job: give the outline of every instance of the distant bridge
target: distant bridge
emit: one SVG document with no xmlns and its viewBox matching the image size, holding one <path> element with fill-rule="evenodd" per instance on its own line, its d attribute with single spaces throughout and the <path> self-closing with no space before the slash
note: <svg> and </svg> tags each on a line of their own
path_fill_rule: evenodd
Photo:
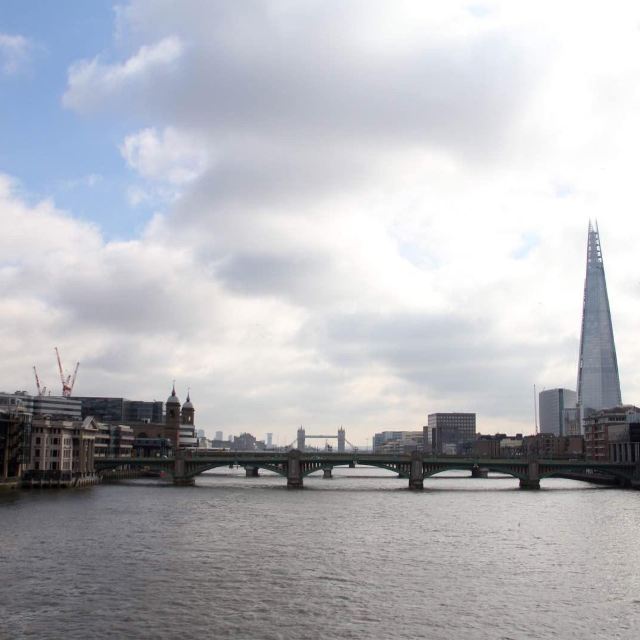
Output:
<svg viewBox="0 0 640 640">
<path fill-rule="evenodd" d="M 640 463 L 620 463 L 574 460 L 532 459 L 494 459 L 459 457 L 440 457 L 424 456 L 417 452 L 410 454 L 379 454 L 354 452 L 344 453 L 304 453 L 295 449 L 288 452 L 255 452 L 207 451 L 181 452 L 176 458 L 95 458 L 96 471 L 143 469 L 163 471 L 170 475 L 175 485 L 194 485 L 196 476 L 214 468 L 238 465 L 244 467 L 248 476 L 257 476 L 259 468 L 266 469 L 286 478 L 288 488 L 303 488 L 303 478 L 322 469 L 325 477 L 330 477 L 333 467 L 345 466 L 353 468 L 357 466 L 377 467 L 391 471 L 408 480 L 410 489 L 422 490 L 424 479 L 447 470 L 465 470 L 477 475 L 492 472 L 509 475 L 519 479 L 521 489 L 539 489 L 541 480 L 552 477 L 569 477 L 595 483 L 602 483 L 603 473 L 617 479 L 620 486 L 640 488 Z"/>
</svg>

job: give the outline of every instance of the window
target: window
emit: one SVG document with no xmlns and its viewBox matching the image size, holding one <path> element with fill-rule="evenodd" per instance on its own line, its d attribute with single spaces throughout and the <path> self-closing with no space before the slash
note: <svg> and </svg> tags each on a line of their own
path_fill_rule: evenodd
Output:
<svg viewBox="0 0 640 640">
<path fill-rule="evenodd" d="M 51 452 L 51 457 L 53 458 L 57 458 L 58 456 L 58 451 L 57 449 L 53 449 Z"/>
<path fill-rule="evenodd" d="M 40 449 L 35 449 L 35 457 L 40 457 Z"/>
<path fill-rule="evenodd" d="M 36 446 L 41 444 L 41 438 L 39 437 L 37 437 L 35 441 Z"/>
</svg>

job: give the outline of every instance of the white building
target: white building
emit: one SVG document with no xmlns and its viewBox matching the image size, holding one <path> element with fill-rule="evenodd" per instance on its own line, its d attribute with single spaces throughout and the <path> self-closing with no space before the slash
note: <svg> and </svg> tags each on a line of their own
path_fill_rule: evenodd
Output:
<svg viewBox="0 0 640 640">
<path fill-rule="evenodd" d="M 564 413 L 566 409 L 572 409 L 576 408 L 577 396 L 576 392 L 568 389 L 556 388 L 539 392 L 539 409 L 540 433 L 551 433 L 557 436 L 568 435 L 572 434 L 566 433 L 565 420 L 568 416 Z"/>
</svg>

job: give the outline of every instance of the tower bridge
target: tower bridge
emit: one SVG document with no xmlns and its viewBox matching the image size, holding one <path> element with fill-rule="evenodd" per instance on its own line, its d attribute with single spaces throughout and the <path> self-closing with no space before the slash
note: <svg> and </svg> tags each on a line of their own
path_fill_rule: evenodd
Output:
<svg viewBox="0 0 640 640">
<path fill-rule="evenodd" d="M 259 452 L 203 451 L 182 452 L 175 458 L 105 458 L 95 459 L 95 466 L 98 473 L 113 470 L 151 469 L 166 472 L 176 485 L 195 485 L 195 477 L 207 471 L 218 467 L 241 466 L 247 468 L 247 475 L 257 475 L 258 468 L 266 469 L 286 478 L 288 488 L 302 488 L 305 476 L 321 470 L 329 477 L 333 468 L 339 466 L 355 467 L 359 465 L 386 469 L 407 480 L 410 489 L 422 490 L 424 479 L 445 471 L 458 470 L 496 472 L 518 478 L 522 489 L 539 489 L 541 480 L 552 477 L 565 477 L 601 484 L 604 475 L 617 479 L 619 486 L 640 488 L 640 461 L 635 463 L 621 463 L 575 460 L 523 459 L 516 458 L 496 459 L 444 456 L 440 457 L 426 456 L 417 451 L 411 454 L 379 454 L 352 452 L 335 453 L 307 453 L 294 449 L 287 452 Z"/>
<path fill-rule="evenodd" d="M 315 435 L 307 434 L 305 429 L 301 426 L 297 432 L 297 438 L 288 446 L 292 447 L 295 443 L 299 451 L 306 452 L 306 439 L 322 439 L 324 440 L 337 439 L 337 453 L 345 453 L 347 443 L 353 450 L 357 449 L 346 438 L 344 427 L 340 427 L 335 435 Z"/>
</svg>

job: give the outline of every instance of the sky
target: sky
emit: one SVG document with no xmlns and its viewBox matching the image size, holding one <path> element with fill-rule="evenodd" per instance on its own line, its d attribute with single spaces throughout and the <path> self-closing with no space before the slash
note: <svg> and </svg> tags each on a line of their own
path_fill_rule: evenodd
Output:
<svg viewBox="0 0 640 640">
<path fill-rule="evenodd" d="M 636 331 L 640 310 L 638 157 L 640 146 L 640 7 L 637 3 L 545 2 L 426 2 L 409 0 L 84 1 L 4 0 L 0 9 L 0 389 L 35 391 L 33 364 L 45 384 L 58 393 L 54 346 L 59 347 L 66 369 L 81 361 L 74 394 L 165 400 L 173 382 L 182 401 L 190 388 L 198 427 L 227 434 L 272 432 L 280 445 L 292 441 L 300 424 L 310 433 L 334 433 L 342 424 L 351 443 L 366 444 L 377 430 L 421 430 L 430 412 L 476 411 L 479 432 L 533 432 L 533 388 L 575 388 L 588 221 L 598 220 L 625 403 L 640 403 L 640 347 Z"/>
</svg>

